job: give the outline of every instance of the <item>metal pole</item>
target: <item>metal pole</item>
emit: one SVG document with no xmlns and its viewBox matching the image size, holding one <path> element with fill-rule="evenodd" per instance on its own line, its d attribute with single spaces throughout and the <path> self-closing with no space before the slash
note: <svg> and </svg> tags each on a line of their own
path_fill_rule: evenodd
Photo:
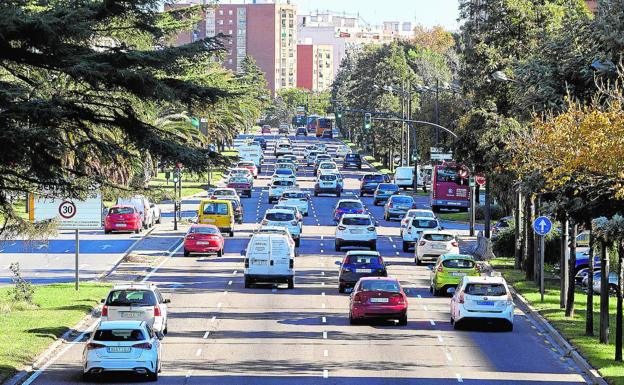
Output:
<svg viewBox="0 0 624 385">
<path fill-rule="evenodd" d="M 471 236 L 475 236 L 475 211 L 476 213 L 475 206 L 476 208 L 475 199 L 476 189 L 474 183 L 471 183 L 470 188 L 470 222 L 469 235 Z"/>
<path fill-rule="evenodd" d="M 540 246 L 539 244 L 540 252 L 540 290 L 541 302 L 544 302 L 544 259 L 545 237 L 546 236 L 543 235 L 539 236 L 540 240 Z"/>
<path fill-rule="evenodd" d="M 78 291 L 79 289 L 79 231 L 77 228 L 75 231 L 75 290 Z"/>
<path fill-rule="evenodd" d="M 175 182 L 175 178 L 179 178 L 178 171 L 177 167 L 174 171 L 174 185 L 173 183 L 174 191 L 173 197 L 174 213 L 174 230 L 176 231 L 178 230 L 177 211 L 177 190 L 176 192 L 177 187 L 177 183 Z"/>
<path fill-rule="evenodd" d="M 402 81 L 402 87 L 400 91 L 401 97 L 401 116 L 403 120 L 400 131 L 401 138 L 400 157 L 400 166 L 403 166 L 404 158 L 404 145 L 405 147 L 404 138 L 404 134 L 406 114 L 406 110 L 405 106 L 406 102 L 405 85 L 405 81 Z"/>
<path fill-rule="evenodd" d="M 565 213 L 561 224 L 561 245 L 562 249 L 560 253 L 560 308 L 565 309 L 567 301 L 568 281 L 568 277 L 569 273 L 568 269 L 569 247 L 568 243 L 569 231 L 569 224 L 568 217 Z"/>
<path fill-rule="evenodd" d="M 410 137 L 411 125 L 407 122 L 406 133 L 406 162 L 407 160 L 406 166 L 410 166 L 410 160 L 411 156 L 410 147 L 410 142 L 411 138 Z M 411 88 L 411 84 L 408 80 L 407 108 L 407 119 L 411 121 L 411 107 L 412 99 Z"/>
</svg>

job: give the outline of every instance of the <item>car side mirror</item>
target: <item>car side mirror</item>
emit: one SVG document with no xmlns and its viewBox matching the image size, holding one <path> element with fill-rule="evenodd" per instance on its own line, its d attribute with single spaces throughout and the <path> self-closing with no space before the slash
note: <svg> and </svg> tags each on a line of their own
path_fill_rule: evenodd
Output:
<svg viewBox="0 0 624 385">
<path fill-rule="evenodd" d="M 164 334 L 163 333 L 159 331 L 160 332 L 157 332 L 155 333 L 157 338 L 160 340 L 162 340 L 164 338 Z"/>
<path fill-rule="evenodd" d="M 165 299 L 164 298 L 163 303 L 167 304 L 171 303 L 171 299 L 167 299 L 169 298 Z"/>
</svg>

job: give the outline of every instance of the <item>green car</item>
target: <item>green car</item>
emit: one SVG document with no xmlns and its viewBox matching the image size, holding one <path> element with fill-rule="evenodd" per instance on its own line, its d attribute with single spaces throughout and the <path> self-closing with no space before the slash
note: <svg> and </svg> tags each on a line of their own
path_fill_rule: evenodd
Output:
<svg viewBox="0 0 624 385">
<path fill-rule="evenodd" d="M 457 286 L 464 276 L 478 276 L 479 274 L 476 267 L 476 263 L 473 256 L 461 254 L 446 254 L 439 257 L 436 264 L 431 268 L 430 291 L 435 296 L 446 293 L 449 288 L 453 288 Z"/>
</svg>

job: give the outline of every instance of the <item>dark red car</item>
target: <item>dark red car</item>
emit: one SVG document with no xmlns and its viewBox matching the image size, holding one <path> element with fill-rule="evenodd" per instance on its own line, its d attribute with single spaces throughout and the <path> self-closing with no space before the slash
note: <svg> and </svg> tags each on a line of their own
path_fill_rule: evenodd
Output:
<svg viewBox="0 0 624 385">
<path fill-rule="evenodd" d="M 140 214 L 134 206 L 126 205 L 117 205 L 110 208 L 104 220 L 104 230 L 106 235 L 113 231 L 122 232 L 131 232 L 140 233 L 142 226 L 142 222 Z"/>
<path fill-rule="evenodd" d="M 261 129 L 261 133 L 264 134 L 270 134 L 272 133 L 271 128 L 271 126 L 267 125 L 263 125 Z"/>
<path fill-rule="evenodd" d="M 187 257 L 192 253 L 197 254 L 207 254 L 216 253 L 217 257 L 223 256 L 225 240 L 217 226 L 204 224 L 193 224 L 190 228 L 184 238 L 184 256 Z"/>
<path fill-rule="evenodd" d="M 407 298 L 399 282 L 396 278 L 381 277 L 363 277 L 356 284 L 350 297 L 350 313 L 349 318 L 352 325 L 362 320 L 369 319 L 397 319 L 399 325 L 407 325 L 407 319 L 408 303 Z"/>
</svg>

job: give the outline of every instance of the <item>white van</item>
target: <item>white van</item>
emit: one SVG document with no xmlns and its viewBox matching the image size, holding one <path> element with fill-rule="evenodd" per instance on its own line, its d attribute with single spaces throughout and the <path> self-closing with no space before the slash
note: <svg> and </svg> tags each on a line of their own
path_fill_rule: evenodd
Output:
<svg viewBox="0 0 624 385">
<path fill-rule="evenodd" d="M 395 184 L 400 188 L 412 188 L 414 184 L 414 167 L 406 166 L 402 167 L 396 167 L 393 182 Z"/>
<path fill-rule="evenodd" d="M 295 250 L 292 241 L 288 239 L 288 236 L 281 234 L 253 234 L 246 250 L 244 251 L 245 255 L 244 265 L 245 289 L 256 283 L 287 283 L 289 289 L 294 289 L 294 277 L 295 273 L 294 266 Z"/>
<path fill-rule="evenodd" d="M 238 148 L 239 156 L 240 160 L 245 161 L 250 161 L 254 163 L 258 169 L 259 174 L 261 171 L 261 166 L 263 159 L 263 153 L 262 149 L 259 145 L 255 144 L 253 145 L 248 145 L 242 146 Z"/>
<path fill-rule="evenodd" d="M 153 226 L 156 220 L 154 217 L 154 214 L 149 199 L 142 195 L 138 195 L 131 198 L 118 198 L 116 205 L 126 205 L 133 206 L 139 212 L 144 228 L 147 229 Z"/>
</svg>

